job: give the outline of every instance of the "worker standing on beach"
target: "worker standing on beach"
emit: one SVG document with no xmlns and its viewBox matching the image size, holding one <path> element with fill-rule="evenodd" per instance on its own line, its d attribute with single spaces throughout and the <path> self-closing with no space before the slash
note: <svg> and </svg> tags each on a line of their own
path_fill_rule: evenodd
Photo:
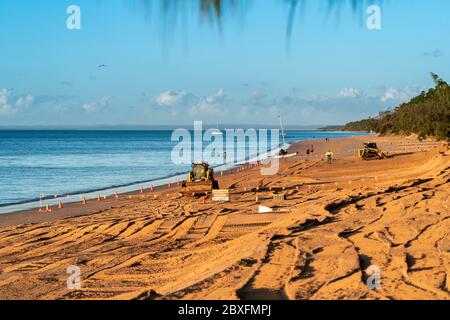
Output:
<svg viewBox="0 0 450 320">
<path fill-rule="evenodd" d="M 333 157 L 333 152 L 329 149 L 325 155 L 327 159 L 327 163 L 330 164 L 332 163 Z"/>
</svg>

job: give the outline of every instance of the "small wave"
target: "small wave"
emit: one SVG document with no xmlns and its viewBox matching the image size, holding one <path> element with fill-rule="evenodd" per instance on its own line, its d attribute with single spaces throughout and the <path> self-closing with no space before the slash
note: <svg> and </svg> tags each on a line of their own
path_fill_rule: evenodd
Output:
<svg viewBox="0 0 450 320">
<path fill-rule="evenodd" d="M 34 198 L 21 201 L 0 204 L 0 214 L 8 213 L 38 208 L 45 202 L 52 206 L 57 205 L 63 198 L 65 203 L 72 203 L 77 202 L 84 197 L 88 199 L 97 196 L 101 192 L 101 196 L 110 196 L 115 194 L 116 192 L 121 194 L 135 192 L 141 188 L 148 189 L 151 187 L 157 187 L 165 185 L 169 183 L 175 183 L 182 181 L 186 178 L 186 172 L 179 172 L 174 174 L 147 180 L 136 181 L 124 184 L 108 186 L 108 187 L 80 190 L 67 193 L 55 196 L 50 195 L 40 198 Z M 251 155 L 235 163 L 224 164 L 211 167 L 216 170 L 224 171 L 233 169 L 237 166 L 247 163 L 251 163 L 266 159 L 278 152 L 284 146 L 281 145 L 276 148 L 272 149 L 265 153 Z M 288 144 L 283 148 L 289 148 Z"/>
</svg>

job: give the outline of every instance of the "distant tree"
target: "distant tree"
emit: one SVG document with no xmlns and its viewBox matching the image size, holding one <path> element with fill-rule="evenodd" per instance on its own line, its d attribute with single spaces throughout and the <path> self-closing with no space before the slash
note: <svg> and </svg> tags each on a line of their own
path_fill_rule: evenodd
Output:
<svg viewBox="0 0 450 320">
<path fill-rule="evenodd" d="M 371 118 L 359 121 L 348 123 L 343 130 L 352 131 L 373 131 L 383 134 L 409 134 L 413 133 L 417 134 L 419 139 L 424 139 L 427 137 L 434 137 L 441 140 L 450 139 L 450 87 L 447 82 L 434 73 L 430 73 L 436 87 L 430 89 L 426 92 L 422 91 L 420 95 L 397 107 L 392 111 L 381 112 L 377 118 Z"/>
</svg>

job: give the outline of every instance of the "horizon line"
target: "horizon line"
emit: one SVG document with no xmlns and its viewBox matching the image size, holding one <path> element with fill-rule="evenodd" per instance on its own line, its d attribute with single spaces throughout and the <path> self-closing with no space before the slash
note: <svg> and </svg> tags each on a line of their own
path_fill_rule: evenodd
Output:
<svg viewBox="0 0 450 320">
<path fill-rule="evenodd" d="M 166 125 L 0 125 L 0 131 L 20 131 L 18 130 L 31 131 L 46 130 L 50 131 L 57 130 L 71 130 L 86 131 L 90 130 L 97 131 L 115 130 L 120 131 L 120 130 L 141 131 L 152 131 L 174 129 L 182 128 L 193 129 L 193 124 L 186 125 L 178 124 L 171 125 Z M 344 127 L 344 125 L 285 125 L 285 130 L 312 130 L 331 129 L 335 128 L 338 129 Z M 248 129 L 251 128 L 279 128 L 279 125 L 273 124 L 224 124 L 220 126 L 220 130 L 244 128 Z M 217 124 L 203 124 L 203 127 L 207 129 L 213 128 L 217 128 Z"/>
</svg>

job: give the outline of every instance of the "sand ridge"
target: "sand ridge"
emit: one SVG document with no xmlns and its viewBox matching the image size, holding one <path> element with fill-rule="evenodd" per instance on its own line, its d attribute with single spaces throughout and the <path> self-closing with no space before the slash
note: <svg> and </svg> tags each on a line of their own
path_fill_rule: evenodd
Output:
<svg viewBox="0 0 450 320">
<path fill-rule="evenodd" d="M 262 177 L 258 168 L 220 177 L 221 186 L 232 186 L 230 203 L 214 203 L 179 197 L 175 190 L 162 190 L 144 197 L 136 196 L 97 213 L 27 224 L 9 225 L 0 228 L 0 298 L 7 299 L 449 299 L 450 220 L 449 199 L 450 163 L 448 149 L 435 142 L 391 137 L 373 137 L 380 147 L 397 156 L 386 160 L 365 162 L 355 158 L 355 151 L 367 137 L 349 138 L 314 142 L 315 154 L 306 157 L 306 142 L 293 145 L 292 150 L 301 152 L 298 157 L 283 161 L 278 175 Z M 67 290 L 67 268 L 70 264 L 81 267 L 82 290 Z M 381 269 L 381 289 L 370 290 L 366 285 L 371 265 Z M 283 202 L 272 201 L 270 188 L 284 188 L 288 199 Z M 257 209 L 260 204 L 283 209 L 280 213 L 258 214 Z M 327 165 L 321 158 L 328 148 L 332 148 L 337 158 L 333 164 Z"/>
</svg>

